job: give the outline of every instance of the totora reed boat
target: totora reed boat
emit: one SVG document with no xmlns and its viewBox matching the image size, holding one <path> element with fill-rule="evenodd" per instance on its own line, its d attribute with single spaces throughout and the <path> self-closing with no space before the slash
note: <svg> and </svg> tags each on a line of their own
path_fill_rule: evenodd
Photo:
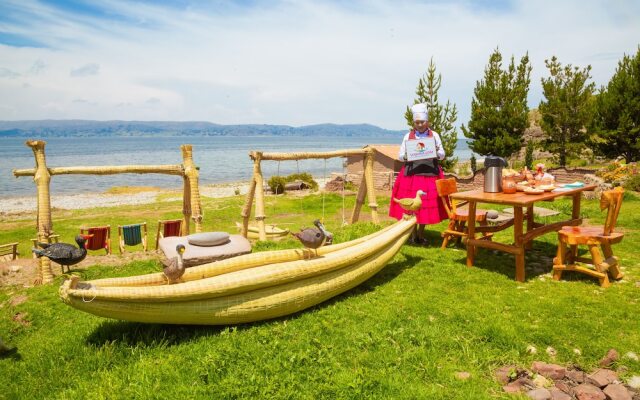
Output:
<svg viewBox="0 0 640 400">
<path fill-rule="evenodd" d="M 368 236 L 347 242 L 319 248 L 317 257 L 308 260 L 307 250 L 299 249 L 259 252 L 189 268 L 185 271 L 180 283 L 168 285 L 162 273 L 119 278 L 109 278 L 81 282 L 77 276 L 65 281 L 60 288 L 60 295 L 63 301 L 74 308 L 99 316 L 137 322 L 176 324 L 218 325 L 233 324 L 270 319 L 294 313 L 325 301 L 360 284 L 381 270 L 394 256 L 409 237 L 416 222 L 415 217 L 407 218 Z"/>
</svg>

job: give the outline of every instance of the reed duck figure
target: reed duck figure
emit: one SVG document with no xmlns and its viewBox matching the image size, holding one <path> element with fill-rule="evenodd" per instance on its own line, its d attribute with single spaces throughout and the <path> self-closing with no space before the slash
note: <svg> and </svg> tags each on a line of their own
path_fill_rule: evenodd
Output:
<svg viewBox="0 0 640 400">
<path fill-rule="evenodd" d="M 69 267 L 78 263 L 85 259 L 87 252 L 85 245 L 86 238 L 81 235 L 77 235 L 75 238 L 78 247 L 67 243 L 45 243 L 39 242 L 36 244 L 43 249 L 32 248 L 32 252 L 39 258 L 44 256 L 61 265 L 64 273 L 64 266 Z"/>
<path fill-rule="evenodd" d="M 186 249 L 184 245 L 178 244 L 176 247 L 177 256 L 170 259 L 160 261 L 164 264 L 163 272 L 169 284 L 176 283 L 181 277 L 185 273 L 185 268 L 183 258 L 183 254 Z"/>
</svg>

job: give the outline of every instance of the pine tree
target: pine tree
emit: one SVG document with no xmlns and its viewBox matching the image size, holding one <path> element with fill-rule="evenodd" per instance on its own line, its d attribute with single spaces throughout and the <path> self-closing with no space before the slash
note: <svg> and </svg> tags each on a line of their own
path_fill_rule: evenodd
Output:
<svg viewBox="0 0 640 400">
<path fill-rule="evenodd" d="M 523 142 L 523 134 L 528 125 L 528 116 L 527 95 L 529 90 L 531 67 L 528 54 L 521 58 L 519 65 L 516 67 L 513 55 L 507 70 L 502 70 L 502 56 L 497 48 L 490 56 L 483 80 L 477 82 L 471 106 L 471 118 L 467 127 L 462 125 L 462 131 L 466 137 L 472 139 L 469 143 L 470 149 L 475 153 L 482 155 L 494 155 L 504 157 L 508 157 L 521 149 Z"/>
<path fill-rule="evenodd" d="M 609 158 L 615 158 L 622 155 L 627 162 L 640 161 L 640 46 L 635 56 L 631 57 L 625 54 L 623 58 L 618 64 L 618 68 L 606 87 L 601 88 L 600 93 L 596 98 L 593 125 L 596 135 L 593 142 L 595 150 L 599 154 Z"/>
<path fill-rule="evenodd" d="M 440 163 L 444 170 L 451 171 L 458 162 L 458 158 L 453 156 L 457 143 L 457 130 L 454 125 L 457 119 L 457 109 L 455 104 L 451 104 L 448 100 L 444 106 L 439 103 L 438 98 L 438 91 L 441 86 L 441 75 L 436 73 L 436 66 L 431 58 L 426 75 L 420 78 L 415 94 L 417 94 L 413 104 L 424 103 L 428 107 L 429 123 L 430 129 L 438 133 L 441 139 L 446 156 Z M 409 126 L 413 127 L 413 117 L 409 106 L 405 113 L 405 118 Z"/>
<path fill-rule="evenodd" d="M 544 149 L 557 155 L 560 166 L 566 166 L 567 154 L 578 154 L 583 147 L 587 136 L 585 128 L 588 124 L 592 115 L 591 108 L 591 99 L 595 87 L 593 83 L 589 84 L 591 65 L 581 70 L 577 67 L 573 67 L 569 64 L 563 67 L 554 55 L 550 60 L 544 60 L 551 77 L 541 79 L 545 100 L 541 101 L 538 109 L 541 114 L 541 126 L 547 137 L 541 143 Z"/>
<path fill-rule="evenodd" d="M 535 147 L 534 142 L 533 140 L 529 140 L 526 145 L 525 156 L 525 166 L 530 170 L 534 169 L 533 168 L 533 154 Z"/>
</svg>

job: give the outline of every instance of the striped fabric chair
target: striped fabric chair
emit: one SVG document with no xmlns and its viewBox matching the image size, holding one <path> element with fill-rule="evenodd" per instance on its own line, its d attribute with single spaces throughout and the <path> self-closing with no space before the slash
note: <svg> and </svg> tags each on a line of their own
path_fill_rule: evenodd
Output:
<svg viewBox="0 0 640 400">
<path fill-rule="evenodd" d="M 111 254 L 111 250 L 110 235 L 111 234 L 110 225 L 105 226 L 95 227 L 85 227 L 80 229 L 80 234 L 85 236 L 86 239 L 85 246 L 87 250 L 99 250 L 103 249 L 106 250 L 107 254 Z"/>
<path fill-rule="evenodd" d="M 176 220 L 162 220 L 158 221 L 158 228 L 156 238 L 156 251 L 158 248 L 158 244 L 160 239 L 165 237 L 176 236 L 182 236 L 182 222 L 181 218 Z"/>
<path fill-rule="evenodd" d="M 121 255 L 125 250 L 125 246 L 134 246 L 142 244 L 143 248 L 143 251 L 147 252 L 147 237 L 148 239 L 147 222 L 142 223 L 120 226 L 119 224 L 118 228 L 119 248 Z"/>
</svg>

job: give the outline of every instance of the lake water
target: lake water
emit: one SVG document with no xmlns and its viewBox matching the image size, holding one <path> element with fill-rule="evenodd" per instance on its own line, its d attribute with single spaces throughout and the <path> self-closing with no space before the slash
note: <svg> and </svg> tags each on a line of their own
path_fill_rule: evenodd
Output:
<svg viewBox="0 0 640 400">
<path fill-rule="evenodd" d="M 253 164 L 247 153 L 253 150 L 268 152 L 319 152 L 346 149 L 361 148 L 368 144 L 399 144 L 402 137 L 294 137 L 290 136 L 242 137 L 223 136 L 219 137 L 192 136 L 188 137 L 54 137 L 46 139 L 46 158 L 48 167 L 182 164 L 180 144 L 193 144 L 194 163 L 201 168 L 199 174 L 201 184 L 247 181 L 251 178 Z M 101 192 L 115 186 L 155 186 L 165 188 L 182 188 L 181 177 L 158 174 L 119 174 L 98 176 L 84 175 L 57 175 L 51 179 L 51 194 L 65 194 Z M 0 197 L 32 196 L 37 193 L 32 177 L 14 178 L 12 169 L 34 168 L 35 164 L 33 153 L 25 144 L 25 138 L 5 137 L 0 139 Z M 280 171 L 281 176 L 297 172 L 308 172 L 317 177 L 329 176 L 331 172 L 342 172 L 343 158 L 325 160 L 276 161 L 262 162 L 262 171 L 266 179 Z M 470 159 L 471 153 L 464 139 L 459 139 L 455 155 L 461 160 Z"/>
</svg>

